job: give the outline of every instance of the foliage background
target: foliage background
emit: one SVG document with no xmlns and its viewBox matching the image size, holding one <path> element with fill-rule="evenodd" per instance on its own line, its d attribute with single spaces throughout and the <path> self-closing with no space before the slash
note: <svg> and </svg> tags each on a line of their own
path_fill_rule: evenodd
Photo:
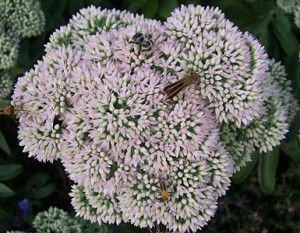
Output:
<svg viewBox="0 0 300 233">
<path fill-rule="evenodd" d="M 116 8 L 146 15 L 145 17 L 163 20 L 168 17 L 171 11 L 182 4 L 200 4 L 206 6 L 217 6 L 224 12 L 226 17 L 232 21 L 243 31 L 249 31 L 264 45 L 270 57 L 282 62 L 286 69 L 289 79 L 292 80 L 295 96 L 300 102 L 300 75 L 299 52 L 300 30 L 296 26 L 292 15 L 287 14 L 278 7 L 275 0 L 205 0 L 201 1 L 189 0 L 125 0 L 121 1 L 113 0 L 40 0 L 44 12 L 46 16 L 46 26 L 43 34 L 37 37 L 22 40 L 18 62 L 10 71 L 15 81 L 19 76 L 31 68 L 44 54 L 44 45 L 54 30 L 67 23 L 71 16 L 81 8 L 86 7 L 92 4 L 104 8 Z M 253 154 L 253 161 L 234 177 L 234 183 L 225 198 L 220 201 L 220 208 L 215 217 L 202 232 L 300 232 L 300 214 L 296 210 L 300 206 L 299 193 L 300 187 L 299 176 L 300 150 L 299 143 L 300 115 L 298 114 L 292 124 L 286 139 L 278 148 L 266 155 Z M 0 115 L 0 232 L 13 229 L 32 230 L 32 221 L 37 213 L 50 207 L 55 206 L 72 213 L 72 209 L 68 195 L 71 183 L 66 176 L 61 165 L 57 162 L 44 164 L 38 162 L 22 153 L 22 148 L 18 146 L 17 131 L 17 123 L 13 118 Z M 147 230 L 139 229 L 122 223 L 119 227 L 109 226 L 110 232 L 147 232 Z M 9 104 L 10 99 L 0 101 L 0 107 Z"/>
</svg>

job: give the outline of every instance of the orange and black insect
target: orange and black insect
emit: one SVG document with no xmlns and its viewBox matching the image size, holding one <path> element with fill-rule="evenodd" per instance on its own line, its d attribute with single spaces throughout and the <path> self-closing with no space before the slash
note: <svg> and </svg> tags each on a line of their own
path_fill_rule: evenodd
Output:
<svg viewBox="0 0 300 233">
<path fill-rule="evenodd" d="M 189 73 L 191 74 L 186 74 L 183 78 L 165 87 L 164 88 L 163 90 L 165 94 L 167 99 L 171 99 L 175 96 L 180 92 L 193 83 L 199 78 L 199 75 L 196 73 Z"/>
<path fill-rule="evenodd" d="M 167 189 L 171 186 L 167 186 L 166 183 L 165 179 L 161 178 L 159 180 L 159 187 L 160 185 L 159 193 L 159 197 L 166 202 L 168 202 L 170 199 L 170 194 L 171 194 L 169 190 Z"/>
</svg>

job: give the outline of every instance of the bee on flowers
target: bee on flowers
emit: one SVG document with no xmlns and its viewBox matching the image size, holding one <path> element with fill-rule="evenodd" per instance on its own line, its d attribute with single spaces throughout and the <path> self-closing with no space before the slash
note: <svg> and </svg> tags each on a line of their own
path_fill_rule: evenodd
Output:
<svg viewBox="0 0 300 233">
<path fill-rule="evenodd" d="M 172 195 L 172 191 L 170 189 L 172 185 L 169 181 L 169 183 L 167 183 L 167 179 L 165 178 L 160 177 L 158 182 L 159 188 L 159 189 L 156 194 L 156 197 L 159 199 L 165 201 L 163 202 L 168 202 L 170 199 L 170 195 Z"/>
<path fill-rule="evenodd" d="M 136 34 L 132 36 L 131 41 L 129 43 L 137 45 L 134 47 L 135 51 L 136 52 L 146 51 L 150 50 L 153 44 L 153 42 L 151 40 L 144 36 L 144 34 L 140 33 L 136 33 Z"/>
</svg>

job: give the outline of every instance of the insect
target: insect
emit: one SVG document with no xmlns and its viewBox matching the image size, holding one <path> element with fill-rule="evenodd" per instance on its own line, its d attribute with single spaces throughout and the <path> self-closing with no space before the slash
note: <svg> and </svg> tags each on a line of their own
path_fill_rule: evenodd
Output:
<svg viewBox="0 0 300 233">
<path fill-rule="evenodd" d="M 153 42 L 144 36 L 145 35 L 141 33 L 137 33 L 130 39 L 132 40 L 128 43 L 131 43 L 137 45 L 138 49 L 138 52 L 142 51 L 146 51 L 150 50 L 153 44 Z"/>
<path fill-rule="evenodd" d="M 8 106 L 1 108 L 0 109 L 0 115 L 4 115 L 13 116 L 15 119 L 15 121 L 17 117 L 18 119 L 20 115 L 20 113 L 27 112 L 27 111 L 21 109 L 20 106 L 19 106 L 13 105 L 15 106 Z"/>
<path fill-rule="evenodd" d="M 0 108 L 0 115 L 16 115 L 16 111 L 15 107 L 11 106 L 6 106 L 8 107 Z"/>
<path fill-rule="evenodd" d="M 158 192 L 158 196 L 156 197 L 158 197 L 164 201 L 167 202 L 170 200 L 170 196 L 171 194 L 170 190 L 167 189 L 171 187 L 171 184 L 166 185 L 166 179 L 164 178 L 159 178 L 159 183 L 158 183 L 160 188 Z"/>
<path fill-rule="evenodd" d="M 175 191 L 174 184 L 169 178 L 168 180 L 168 175 L 166 176 L 162 176 L 156 177 L 154 176 L 156 184 L 155 182 L 154 184 L 156 188 L 155 193 L 156 191 L 155 196 L 159 202 L 164 202 L 164 203 L 167 207 L 168 208 L 164 210 L 167 212 L 170 211 L 177 215 L 178 215 L 178 213 L 171 209 L 169 203 L 170 205 L 170 201 Z M 150 233 L 170 233 L 172 232 L 167 229 L 166 230 L 166 226 L 159 224 L 155 224 L 155 228 L 153 230 L 149 228 L 148 229 Z M 175 232 L 178 233 L 180 232 Z"/>
<path fill-rule="evenodd" d="M 186 74 L 183 78 L 171 84 L 166 86 L 163 90 L 165 94 L 167 99 L 171 99 L 175 96 L 181 91 L 196 81 L 199 77 L 200 76 L 196 73 L 189 73 L 191 74 Z"/>
</svg>

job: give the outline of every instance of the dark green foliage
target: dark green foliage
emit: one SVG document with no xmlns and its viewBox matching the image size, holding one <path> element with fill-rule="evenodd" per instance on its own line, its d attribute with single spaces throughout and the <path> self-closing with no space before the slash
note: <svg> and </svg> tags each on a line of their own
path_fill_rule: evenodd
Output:
<svg viewBox="0 0 300 233">
<path fill-rule="evenodd" d="M 204 229 L 203 233 L 215 233 L 219 232 L 226 233 L 230 233 L 234 232 L 243 233 L 255 232 L 260 233 L 281 233 L 285 232 L 296 233 L 300 231 L 300 214 L 298 210 L 300 203 L 299 197 L 300 193 L 300 183 L 299 178 L 300 172 L 300 166 L 295 164 L 291 165 L 289 161 L 280 161 L 281 165 L 279 173 L 277 175 L 277 185 L 272 195 L 266 195 L 259 189 L 258 182 L 258 178 L 256 172 L 253 172 L 251 176 L 241 185 L 233 185 L 225 198 L 219 202 L 219 208 L 215 217 Z"/>
</svg>

